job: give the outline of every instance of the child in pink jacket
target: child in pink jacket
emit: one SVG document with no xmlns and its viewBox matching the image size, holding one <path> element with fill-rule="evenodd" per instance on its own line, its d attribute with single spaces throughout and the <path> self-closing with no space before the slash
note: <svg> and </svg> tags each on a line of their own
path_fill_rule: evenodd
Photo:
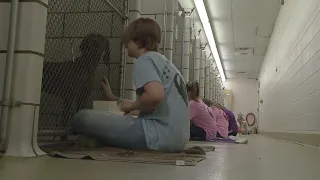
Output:
<svg viewBox="0 0 320 180">
<path fill-rule="evenodd" d="M 229 129 L 228 131 L 229 123 L 227 117 L 220 104 L 214 104 L 210 101 L 205 99 L 203 100 L 206 105 L 212 108 L 214 117 L 216 121 L 217 129 L 217 138 L 228 138 Z"/>
<path fill-rule="evenodd" d="M 228 138 L 228 132 L 229 123 L 227 118 L 225 112 L 221 109 L 219 104 L 215 104 L 217 105 L 211 106 L 213 110 L 214 115 L 216 119 L 217 127 L 218 131 L 217 133 L 217 137 L 224 138 Z"/>
</svg>

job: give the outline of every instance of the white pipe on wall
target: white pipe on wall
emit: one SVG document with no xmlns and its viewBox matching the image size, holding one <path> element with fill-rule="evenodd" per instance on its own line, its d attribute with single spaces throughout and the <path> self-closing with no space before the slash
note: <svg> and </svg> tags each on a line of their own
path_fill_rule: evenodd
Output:
<svg viewBox="0 0 320 180">
<path fill-rule="evenodd" d="M 132 0 L 128 1 L 129 5 L 128 4 L 129 8 L 129 23 L 139 18 L 140 18 L 141 10 L 141 0 Z"/>
<path fill-rule="evenodd" d="M 191 50 L 192 52 L 189 59 L 189 81 L 193 81 L 195 80 L 194 78 L 195 68 L 194 64 L 195 66 L 195 60 L 196 48 L 196 44 L 195 39 L 191 39 L 191 43 L 190 43 L 192 47 Z"/>
<path fill-rule="evenodd" d="M 219 75 L 217 70 L 215 70 L 215 76 L 216 74 L 215 83 L 215 102 L 219 102 L 219 76 L 218 78 Z"/>
<path fill-rule="evenodd" d="M 212 102 L 213 98 L 213 80 L 214 76 L 213 75 L 213 71 L 212 67 L 209 67 L 209 74 L 210 72 L 209 81 L 209 89 L 210 87 L 209 92 L 209 100 L 211 100 Z"/>
<path fill-rule="evenodd" d="M 201 53 L 201 43 L 199 38 L 198 38 L 194 41 L 196 42 L 195 47 L 196 45 L 195 50 L 194 66 L 194 81 L 195 81 L 199 82 L 200 80 L 200 69 Z"/>
<path fill-rule="evenodd" d="M 173 51 L 173 57 L 172 62 L 180 72 L 182 74 L 183 74 L 182 70 L 183 58 L 183 51 L 184 43 L 183 45 L 184 33 L 184 22 L 182 22 L 182 16 L 179 16 L 178 11 L 176 8 L 175 13 L 175 19 L 174 32 Z"/>
<path fill-rule="evenodd" d="M 166 28 L 167 24 L 166 26 L 167 22 L 167 11 L 166 6 L 165 4 L 165 9 L 163 13 L 163 22 L 159 22 L 161 25 L 161 23 L 163 24 L 162 31 L 163 31 L 162 36 L 162 40 L 160 44 L 160 47 L 162 46 L 162 53 L 161 51 L 161 47 L 159 52 L 163 54 L 164 56 L 166 53 L 166 45 L 167 33 Z"/>
<path fill-rule="evenodd" d="M 191 18 L 190 16 L 186 16 L 184 22 L 185 27 L 184 36 L 183 44 L 184 43 L 183 53 L 182 66 L 182 75 L 185 81 L 188 82 L 189 80 L 189 69 L 190 51 L 190 47 L 191 29 Z"/>
<path fill-rule="evenodd" d="M 200 78 L 199 82 L 200 90 L 200 94 L 199 92 L 200 97 L 204 98 L 205 92 L 205 68 L 206 54 L 204 50 L 201 51 L 200 66 Z"/>
<path fill-rule="evenodd" d="M 218 77 L 217 80 L 217 92 L 219 98 L 220 92 L 220 76 L 218 74 L 218 70 L 217 72 Z"/>
<path fill-rule="evenodd" d="M 218 101 L 221 105 L 222 101 L 222 91 L 220 81 L 218 85 L 218 89 L 219 95 L 218 93 L 219 99 L 218 97 L 219 101 Z"/>
<path fill-rule="evenodd" d="M 210 100 L 211 99 L 209 94 L 210 92 L 210 60 L 205 60 L 205 98 Z"/>
<path fill-rule="evenodd" d="M 219 102 L 221 105 L 222 101 L 222 90 L 220 82 L 219 83 L 219 87 L 218 85 L 219 89 L 218 87 L 219 93 Z"/>
<path fill-rule="evenodd" d="M 1 128 L 0 141 L 1 139 L 0 151 L 2 151 L 6 149 L 7 143 L 7 127 L 8 117 L 10 106 L 15 102 L 11 102 L 11 91 L 12 81 L 14 58 L 15 45 L 16 41 L 17 24 L 18 14 L 19 4 L 19 0 L 12 0 L 11 3 L 10 16 L 9 33 L 8 37 L 7 54 L 5 72 L 5 74 L 3 92 L 3 98 L 1 101 L 1 106 L 2 110 L 1 117 Z"/>
<path fill-rule="evenodd" d="M 220 88 L 219 81 L 217 81 L 217 102 L 220 103 Z"/>
<path fill-rule="evenodd" d="M 174 26 L 174 11 L 177 0 L 166 0 L 166 21 L 166 27 L 165 32 L 166 30 L 165 41 L 165 45 L 164 54 L 168 59 L 168 60 L 172 61 L 173 52 L 173 48 Z"/>
<path fill-rule="evenodd" d="M 216 93 L 216 78 L 217 78 L 215 70 L 213 71 L 214 75 L 214 82 L 213 93 L 214 95 L 213 98 L 215 102 L 217 100 Z"/>
</svg>

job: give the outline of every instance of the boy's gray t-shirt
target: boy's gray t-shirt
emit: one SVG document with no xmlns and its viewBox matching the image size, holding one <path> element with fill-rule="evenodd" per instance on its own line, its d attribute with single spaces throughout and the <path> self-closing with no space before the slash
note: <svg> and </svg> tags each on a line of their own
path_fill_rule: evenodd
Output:
<svg viewBox="0 0 320 180">
<path fill-rule="evenodd" d="M 179 151 L 183 149 L 190 136 L 190 124 L 187 93 L 184 80 L 176 67 L 164 56 L 156 52 L 148 52 L 135 61 L 133 76 L 136 88 L 136 92 L 139 97 L 144 93 L 144 85 L 150 82 L 155 81 L 162 83 L 165 93 L 165 99 L 151 112 L 140 112 L 140 117 L 142 120 L 147 145 L 149 149 L 171 151 Z"/>
</svg>

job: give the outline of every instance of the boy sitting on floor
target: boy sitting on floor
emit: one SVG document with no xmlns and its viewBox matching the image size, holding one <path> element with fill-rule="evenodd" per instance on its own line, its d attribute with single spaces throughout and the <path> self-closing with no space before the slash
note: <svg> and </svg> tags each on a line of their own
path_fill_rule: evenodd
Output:
<svg viewBox="0 0 320 180">
<path fill-rule="evenodd" d="M 135 118 L 131 116 L 121 115 L 91 110 L 83 110 L 75 115 L 70 124 L 70 132 L 78 134 L 88 138 L 95 139 L 105 146 L 110 146 L 128 149 L 146 149 L 170 152 L 179 152 L 183 150 L 189 138 L 190 132 L 189 130 L 190 126 L 187 94 L 184 80 L 175 66 L 165 57 L 158 52 L 162 34 L 161 28 L 155 20 L 148 18 L 139 18 L 131 23 L 125 31 L 123 37 L 123 43 L 127 47 L 128 55 L 137 59 L 134 65 L 133 78 L 135 82 L 136 92 L 138 96 L 138 100 L 132 101 L 119 98 L 113 95 L 109 84 L 107 80 L 103 81 L 103 86 L 105 94 L 108 100 L 114 101 L 118 101 L 122 110 L 127 114 L 139 111 L 139 117 Z"/>
</svg>

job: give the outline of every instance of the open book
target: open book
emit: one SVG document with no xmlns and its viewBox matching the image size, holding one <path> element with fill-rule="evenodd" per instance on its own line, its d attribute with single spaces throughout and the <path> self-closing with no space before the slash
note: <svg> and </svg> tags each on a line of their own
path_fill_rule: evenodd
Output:
<svg viewBox="0 0 320 180">
<path fill-rule="evenodd" d="M 93 101 L 93 110 L 103 111 L 115 114 L 118 114 L 123 115 L 124 113 L 120 108 L 116 101 Z M 137 116 L 132 116 L 135 117 Z"/>
</svg>

